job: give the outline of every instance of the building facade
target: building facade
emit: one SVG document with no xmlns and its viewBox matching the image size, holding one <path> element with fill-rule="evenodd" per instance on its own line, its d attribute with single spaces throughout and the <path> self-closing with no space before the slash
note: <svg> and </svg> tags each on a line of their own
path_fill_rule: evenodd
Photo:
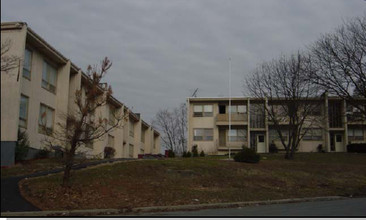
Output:
<svg viewBox="0 0 366 220">
<path fill-rule="evenodd" d="M 88 82 L 88 77 L 83 71 L 46 42 L 23 22 L 6 22 L 1 24 L 1 43 L 11 42 L 6 55 L 20 58 L 18 66 L 5 73 L 1 73 L 1 165 L 6 166 L 14 163 L 14 154 L 18 130 L 26 130 L 31 148 L 28 157 L 32 157 L 41 149 L 45 147 L 43 141 L 48 138 L 43 129 L 51 130 L 58 129 L 56 125 L 60 123 L 66 123 L 64 115 L 75 110 L 75 91 L 83 89 L 83 85 Z M 127 157 L 136 158 L 139 153 L 152 154 L 160 153 L 160 134 L 149 125 L 141 119 L 140 115 L 134 113 L 125 105 L 111 96 L 107 104 L 97 109 L 97 114 L 104 118 L 111 120 L 110 116 L 112 111 L 118 110 L 129 116 L 122 126 L 111 131 L 98 141 L 94 141 L 91 146 L 85 147 L 84 151 L 79 153 L 89 157 L 103 157 L 104 147 L 109 146 L 115 148 L 117 158 Z M 143 132 L 144 137 L 140 138 Z"/>
<path fill-rule="evenodd" d="M 284 150 L 277 131 L 271 122 L 265 110 L 265 106 L 275 106 L 284 101 L 275 99 L 271 102 L 254 98 L 235 97 L 237 98 L 231 98 L 231 108 L 229 108 L 229 98 L 187 98 L 188 135 L 188 150 L 191 150 L 192 146 L 197 145 L 199 151 L 203 150 L 205 153 L 213 155 L 222 155 L 241 150 L 243 146 L 255 149 L 259 153 L 268 153 L 270 144 L 274 143 L 279 150 Z M 345 101 L 335 97 L 329 97 L 325 94 L 320 98 L 311 100 L 317 108 L 310 116 L 312 123 L 304 123 L 307 131 L 300 143 L 298 149 L 299 152 L 316 152 L 320 144 L 326 152 L 346 152 L 346 146 L 350 143 L 366 143 L 366 119 L 359 120 L 357 109 L 347 105 Z M 285 134 L 289 129 L 288 122 L 285 117 L 280 125 L 281 133 Z M 366 100 L 360 100 L 360 103 L 366 105 Z M 283 138 L 288 140 L 287 135 Z M 231 127 L 229 134 L 229 123 Z"/>
</svg>

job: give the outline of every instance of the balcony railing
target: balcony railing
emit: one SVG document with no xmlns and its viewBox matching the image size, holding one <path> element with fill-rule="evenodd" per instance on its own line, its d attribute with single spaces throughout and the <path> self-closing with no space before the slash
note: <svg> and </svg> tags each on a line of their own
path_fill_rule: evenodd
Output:
<svg viewBox="0 0 366 220">
<path fill-rule="evenodd" d="M 231 116 L 231 122 L 246 122 L 247 120 L 247 114 L 240 114 L 232 113 Z M 228 124 L 229 120 L 229 114 L 218 114 L 216 118 L 216 121 L 219 122 L 227 122 Z"/>
</svg>

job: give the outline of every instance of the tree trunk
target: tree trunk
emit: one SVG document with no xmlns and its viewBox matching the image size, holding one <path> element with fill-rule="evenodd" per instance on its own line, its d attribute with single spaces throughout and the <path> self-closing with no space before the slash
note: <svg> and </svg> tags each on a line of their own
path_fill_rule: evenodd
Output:
<svg viewBox="0 0 366 220">
<path fill-rule="evenodd" d="M 285 159 L 290 159 L 290 154 L 288 145 L 286 148 Z"/>
<path fill-rule="evenodd" d="M 66 158 L 66 164 L 64 172 L 63 181 L 63 185 L 64 187 L 68 187 L 69 186 L 69 182 L 71 175 L 71 170 L 73 165 L 75 152 L 76 146 L 72 146 L 69 152 L 67 153 Z"/>
<path fill-rule="evenodd" d="M 63 179 L 63 185 L 64 187 L 68 187 L 69 185 L 70 176 L 71 176 L 72 163 L 67 162 L 66 166 L 65 167 Z"/>
</svg>

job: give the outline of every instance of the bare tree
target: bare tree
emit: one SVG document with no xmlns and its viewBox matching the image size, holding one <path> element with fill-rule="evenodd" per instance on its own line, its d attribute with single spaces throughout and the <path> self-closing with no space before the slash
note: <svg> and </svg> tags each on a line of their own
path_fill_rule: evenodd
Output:
<svg viewBox="0 0 366 220">
<path fill-rule="evenodd" d="M 314 83 L 322 87 L 322 89 L 330 93 L 338 96 L 347 101 L 347 103 L 359 110 L 365 120 L 366 116 L 365 102 L 366 96 L 366 14 L 365 16 L 348 21 L 338 28 L 332 33 L 324 35 L 313 44 L 310 47 L 314 68 L 308 74 L 309 79 Z"/>
<path fill-rule="evenodd" d="M 101 81 L 106 75 L 112 64 L 108 58 L 105 58 L 101 63 L 100 69 L 96 66 L 93 67 L 89 66 L 87 70 L 87 74 L 89 78 L 87 83 L 83 84 L 83 89 L 77 90 L 75 95 L 75 110 L 71 111 L 64 115 L 66 123 L 57 123 L 58 128 L 53 131 L 48 130 L 47 126 L 42 126 L 44 131 L 48 133 L 49 138 L 45 140 L 49 146 L 59 146 L 61 147 L 65 157 L 65 167 L 63 179 L 63 186 L 68 186 L 75 155 L 81 147 L 89 146 L 94 141 L 102 138 L 109 132 L 118 127 L 122 126 L 126 118 L 120 110 L 113 113 L 115 119 L 112 123 L 108 118 L 104 118 L 101 116 L 97 117 L 95 113 L 97 109 L 107 104 L 107 100 L 112 94 L 112 88 L 105 83 L 101 87 Z M 44 116 L 42 115 L 42 121 Z"/>
<path fill-rule="evenodd" d="M 262 63 L 252 74 L 246 81 L 247 86 L 252 96 L 259 98 L 264 102 L 269 102 L 264 106 L 271 128 L 275 129 L 286 152 L 285 159 L 292 159 L 298 147 L 301 140 L 311 127 L 320 125 L 321 120 L 316 117 L 312 117 L 313 113 L 319 106 L 319 99 L 313 99 L 318 96 L 317 89 L 306 80 L 306 73 L 311 66 L 308 57 L 299 53 L 289 57 L 283 56 L 276 60 Z"/>
<path fill-rule="evenodd" d="M 11 42 L 10 40 L 6 40 L 5 42 L 1 44 L 1 72 L 3 73 L 7 73 L 11 70 L 18 67 L 19 66 L 20 58 L 17 56 L 8 54 L 11 47 Z"/>
<path fill-rule="evenodd" d="M 159 131 L 162 132 L 162 140 L 165 147 L 169 150 L 171 150 L 178 154 L 182 153 L 186 150 L 187 146 L 186 139 L 187 121 L 186 104 L 184 103 L 179 106 L 180 107 L 174 108 L 171 112 L 169 109 L 159 110 L 155 117 L 153 121 L 153 125 L 156 126 Z"/>
</svg>

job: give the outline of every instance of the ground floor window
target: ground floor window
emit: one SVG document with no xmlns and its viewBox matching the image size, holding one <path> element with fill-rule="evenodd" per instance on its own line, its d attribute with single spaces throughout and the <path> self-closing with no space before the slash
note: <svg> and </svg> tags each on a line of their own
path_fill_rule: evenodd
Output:
<svg viewBox="0 0 366 220">
<path fill-rule="evenodd" d="M 194 135 L 193 136 L 194 141 L 212 141 L 213 139 L 213 129 L 211 128 L 198 128 L 193 130 Z"/>
<path fill-rule="evenodd" d="M 228 134 L 227 138 L 229 142 L 239 142 L 246 141 L 247 133 L 248 132 L 244 129 L 230 129 L 232 130 L 228 130 L 227 134 Z"/>
<path fill-rule="evenodd" d="M 363 140 L 364 138 L 364 133 L 362 129 L 360 128 L 348 128 L 348 138 L 350 141 L 359 140 Z"/>
<path fill-rule="evenodd" d="M 323 138 L 323 136 L 322 129 L 309 129 L 303 137 L 303 140 L 322 140 Z"/>
<path fill-rule="evenodd" d="M 272 129 L 270 130 L 269 131 L 269 140 L 270 142 L 275 141 L 281 141 L 280 136 L 277 130 L 273 129 Z M 288 139 L 288 130 L 283 129 L 281 130 L 280 131 L 282 136 L 285 141 L 289 140 Z"/>
<path fill-rule="evenodd" d="M 48 134 L 52 133 L 54 125 L 54 109 L 46 105 L 42 104 L 40 106 L 39 118 L 38 123 L 39 121 L 39 132 L 44 134 Z"/>
<path fill-rule="evenodd" d="M 19 126 L 25 128 L 27 128 L 28 109 L 29 103 L 29 98 L 27 96 L 21 95 L 20 103 L 19 118 Z"/>
</svg>

